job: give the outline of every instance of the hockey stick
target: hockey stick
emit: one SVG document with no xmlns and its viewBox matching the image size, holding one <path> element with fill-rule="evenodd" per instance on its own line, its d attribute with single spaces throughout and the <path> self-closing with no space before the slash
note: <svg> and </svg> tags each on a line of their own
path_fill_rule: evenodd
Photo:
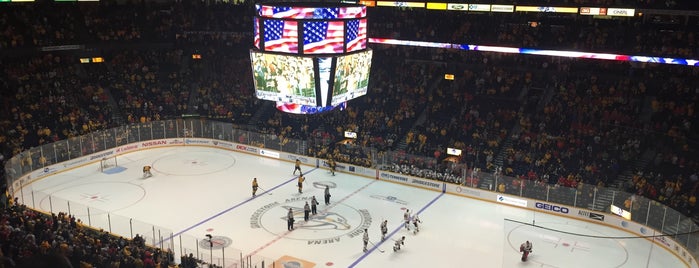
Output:
<svg viewBox="0 0 699 268">
<path fill-rule="evenodd" d="M 270 192 L 260 187 L 257 188 L 263 191 L 263 192 L 267 192 L 268 195 L 272 195 L 272 192 Z"/>
<path fill-rule="evenodd" d="M 385 253 L 385 251 L 380 249 L 377 245 L 370 241 L 367 241 L 376 248 L 379 252 L 384 253 Z"/>
</svg>

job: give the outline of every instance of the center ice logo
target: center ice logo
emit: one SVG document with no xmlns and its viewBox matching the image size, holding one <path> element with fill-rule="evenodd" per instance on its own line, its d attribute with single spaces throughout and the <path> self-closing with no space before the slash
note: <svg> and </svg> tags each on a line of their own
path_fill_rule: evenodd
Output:
<svg viewBox="0 0 699 268">
<path fill-rule="evenodd" d="M 320 212 L 316 215 L 311 215 L 309 221 L 298 225 L 298 228 L 312 230 L 348 230 L 352 227 L 348 223 L 347 219 L 343 216 L 335 212 Z M 295 219 L 303 219 L 304 213 L 304 207 L 286 206 L 282 206 L 286 212 L 290 208 L 292 209 Z M 286 221 L 288 217 L 284 216 L 279 218 L 284 221 Z"/>
<path fill-rule="evenodd" d="M 275 202 L 262 206 L 253 213 L 250 219 L 250 225 L 252 229 L 262 229 L 276 236 L 283 236 L 284 238 L 305 241 L 309 245 L 320 245 L 340 242 L 343 237 L 350 238 L 363 235 L 363 230 L 369 227 L 372 222 L 371 214 L 365 209 L 357 209 L 348 205 L 341 203 L 334 204 L 330 206 L 322 205 L 318 205 L 316 215 L 310 215 L 308 221 L 304 221 L 304 206 L 307 201 L 310 205 L 313 195 L 307 196 L 295 197 Z M 287 214 L 290 207 L 295 221 L 293 231 L 287 231 Z"/>
</svg>

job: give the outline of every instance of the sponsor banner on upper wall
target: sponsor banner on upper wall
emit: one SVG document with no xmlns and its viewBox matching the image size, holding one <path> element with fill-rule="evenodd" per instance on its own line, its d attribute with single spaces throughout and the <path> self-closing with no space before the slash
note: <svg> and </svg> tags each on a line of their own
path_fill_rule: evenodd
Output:
<svg viewBox="0 0 699 268">
<path fill-rule="evenodd" d="M 635 9 L 617 8 L 608 8 L 607 11 L 607 15 L 610 16 L 614 16 L 631 17 L 635 16 Z"/>
<path fill-rule="evenodd" d="M 392 1 L 376 1 L 376 6 L 380 6 L 401 7 L 423 8 L 425 7 L 425 2 L 412 2 Z"/>
<path fill-rule="evenodd" d="M 440 3 L 432 2 L 428 2 L 426 3 L 426 7 L 427 9 L 440 10 L 446 10 L 447 8 L 447 3 Z"/>
<path fill-rule="evenodd" d="M 368 7 L 372 7 L 376 6 L 376 1 L 367 1 L 361 0 L 357 3 L 362 4 Z"/>
<path fill-rule="evenodd" d="M 557 7 L 535 6 L 516 6 L 514 11 L 521 12 L 535 12 L 556 13 L 578 13 L 578 8 L 576 7 Z"/>
<path fill-rule="evenodd" d="M 468 10 L 471 11 L 476 11 L 489 12 L 491 9 L 491 5 L 487 4 L 469 4 L 468 6 Z"/>
<path fill-rule="evenodd" d="M 599 15 L 606 16 L 607 14 L 607 8 L 595 7 L 581 7 L 579 11 L 579 14 L 582 15 Z"/>
<path fill-rule="evenodd" d="M 513 13 L 515 8 L 514 5 L 491 5 L 491 12 L 500 12 L 509 13 Z"/>
<path fill-rule="evenodd" d="M 612 16 L 631 17 L 635 16 L 635 9 L 619 8 L 615 8 L 593 7 L 581 7 L 579 11 L 580 16 L 581 15 L 606 16 Z"/>
<path fill-rule="evenodd" d="M 448 3 L 447 6 L 447 10 L 462 11 L 468 11 L 468 4 L 462 3 Z"/>
</svg>

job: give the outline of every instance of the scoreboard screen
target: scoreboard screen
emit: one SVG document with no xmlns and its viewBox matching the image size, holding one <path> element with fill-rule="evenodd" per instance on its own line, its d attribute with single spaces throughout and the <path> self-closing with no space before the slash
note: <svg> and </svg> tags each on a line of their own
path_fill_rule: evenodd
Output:
<svg viewBox="0 0 699 268">
<path fill-rule="evenodd" d="M 346 34 L 345 43 L 346 41 L 346 51 L 351 52 L 366 49 L 367 45 L 367 35 L 366 31 L 367 19 L 356 19 L 347 21 Z"/>
<path fill-rule="evenodd" d="M 366 94 L 367 92 L 369 80 L 369 73 L 371 65 L 372 55 L 372 50 L 367 50 L 362 52 L 338 57 L 334 74 L 333 89 L 331 104 L 333 106 Z"/>
<path fill-rule="evenodd" d="M 308 105 L 317 106 L 315 77 L 314 76 L 314 62 L 313 58 L 307 57 L 293 56 L 264 53 L 252 51 L 251 56 L 254 85 L 257 98 L 265 100 L 287 102 Z"/>
<path fill-rule="evenodd" d="M 253 35 L 254 39 L 253 42 L 253 46 L 258 49 L 260 49 L 260 34 L 259 19 L 258 17 L 254 17 L 253 20 Z"/>
<path fill-rule="evenodd" d="M 256 12 L 253 22 L 254 47 L 267 52 L 273 52 L 310 55 L 337 54 L 359 51 L 367 48 L 367 30 L 366 7 L 359 5 L 353 5 L 337 7 L 329 6 L 322 7 L 298 6 L 291 6 L 287 3 L 280 3 L 276 4 L 256 4 Z"/>
<path fill-rule="evenodd" d="M 255 5 L 255 13 L 253 19 L 253 47 L 250 52 L 255 90 L 258 99 L 276 101 L 280 110 L 292 113 L 306 113 L 327 111 L 331 107 L 336 107 L 347 101 L 367 93 L 372 51 L 368 48 L 366 6 L 358 4 L 344 3 L 302 3 L 278 2 L 280 3 L 260 3 Z"/>
<path fill-rule="evenodd" d="M 343 53 L 344 51 L 343 45 L 344 45 L 344 21 L 305 21 L 303 24 L 303 54 L 318 54 Z"/>
<path fill-rule="evenodd" d="M 272 52 L 294 53 L 294 54 L 298 53 L 299 43 L 298 38 L 299 40 L 298 22 L 289 20 L 264 20 L 263 22 L 264 50 Z"/>
<path fill-rule="evenodd" d="M 262 17 L 275 18 L 302 19 L 335 19 L 358 18 L 362 18 L 366 17 L 366 8 L 360 5 L 346 6 L 341 7 L 337 6 L 318 7 L 316 6 L 305 6 L 299 3 L 294 3 L 294 5 L 288 5 L 281 3 L 277 3 L 273 4 L 261 4 L 256 6 L 257 15 Z M 322 5 L 322 3 L 313 3 L 313 5 Z"/>
</svg>

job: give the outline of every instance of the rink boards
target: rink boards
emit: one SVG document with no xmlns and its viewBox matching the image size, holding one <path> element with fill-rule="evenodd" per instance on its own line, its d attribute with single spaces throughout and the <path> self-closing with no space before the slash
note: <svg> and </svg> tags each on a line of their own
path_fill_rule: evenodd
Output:
<svg viewBox="0 0 699 268">
<path fill-rule="evenodd" d="M 406 175 L 338 162 L 336 166 L 337 171 L 370 178 L 466 197 L 503 205 L 527 209 L 532 211 L 544 213 L 607 226 L 633 234 L 640 237 L 645 237 L 649 241 L 660 246 L 675 256 L 690 267 L 699 268 L 693 256 L 680 244 L 665 236 L 656 236 L 662 233 L 651 228 L 615 215 L 531 199 L 448 183 L 424 179 Z M 9 192 L 15 195 L 22 187 L 51 175 L 100 162 L 104 158 L 114 157 L 142 150 L 147 150 L 155 148 L 179 146 L 199 146 L 239 152 L 289 162 L 299 160 L 303 165 L 317 167 L 328 168 L 327 162 L 323 159 L 299 155 L 220 140 L 200 138 L 170 138 L 131 143 L 97 153 L 77 158 L 61 163 L 51 165 L 39 170 L 35 170 L 15 181 L 8 188 Z"/>
</svg>

